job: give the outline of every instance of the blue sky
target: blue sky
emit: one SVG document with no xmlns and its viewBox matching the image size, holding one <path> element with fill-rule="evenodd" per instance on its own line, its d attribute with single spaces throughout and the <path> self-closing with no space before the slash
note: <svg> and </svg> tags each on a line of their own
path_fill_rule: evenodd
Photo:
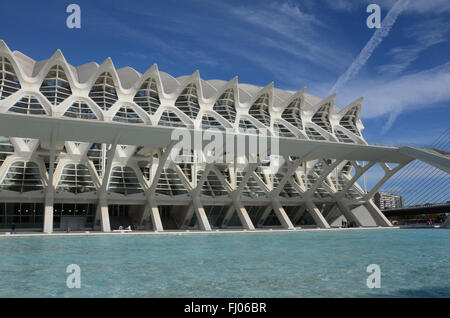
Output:
<svg viewBox="0 0 450 318">
<path fill-rule="evenodd" d="M 375 30 L 366 27 L 366 7 L 370 2 L 381 5 L 383 20 L 397 0 L 367 1 L 362 0 L 248 1 L 194 0 L 178 1 L 171 0 L 159 1 L 19 1 L 4 1 L 0 15 L 0 36 L 12 50 L 19 50 L 37 60 L 48 59 L 59 47 L 70 64 L 79 65 L 94 61 L 100 63 L 110 56 L 117 68 L 130 66 L 143 73 L 155 62 L 160 69 L 174 76 L 188 75 L 198 69 L 203 79 L 229 80 L 238 74 L 240 82 L 263 86 L 273 81 L 278 88 L 297 90 L 307 86 L 307 92 L 322 98 L 326 97 L 340 76 L 345 73 L 374 34 Z M 369 143 L 389 145 L 405 145 L 424 146 L 430 144 L 449 126 L 450 102 L 450 6 L 449 0 L 411 1 L 400 0 L 405 2 L 389 32 L 362 64 L 355 76 L 339 88 L 336 102 L 340 109 L 361 96 L 365 96 L 362 117 L 365 128 L 363 134 Z M 66 28 L 66 7 L 71 3 L 79 4 L 82 12 L 82 26 L 80 30 Z"/>
</svg>

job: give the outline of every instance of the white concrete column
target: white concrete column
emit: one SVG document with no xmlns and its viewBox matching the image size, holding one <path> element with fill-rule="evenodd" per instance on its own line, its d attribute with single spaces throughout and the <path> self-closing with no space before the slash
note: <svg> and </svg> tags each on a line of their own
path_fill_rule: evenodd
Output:
<svg viewBox="0 0 450 318">
<path fill-rule="evenodd" d="M 306 204 L 307 208 L 317 225 L 322 228 L 330 228 L 330 226 L 323 216 L 320 211 L 315 205 L 312 201 L 308 200 L 307 199 Z"/>
<path fill-rule="evenodd" d="M 288 229 L 295 229 L 291 221 L 287 215 L 284 209 L 281 205 L 278 200 L 274 199 L 273 198 L 272 203 L 273 209 L 283 228 Z"/>
<path fill-rule="evenodd" d="M 53 218 L 54 216 L 53 211 L 54 203 L 53 192 L 47 192 L 47 193 L 45 197 L 44 220 L 43 232 L 47 233 L 49 234 L 53 232 Z"/>
<path fill-rule="evenodd" d="M 141 225 L 145 220 L 148 220 L 148 218 L 151 218 L 153 226 L 153 230 L 157 232 L 162 231 L 163 231 L 163 228 L 161 219 L 158 206 L 153 202 L 149 201 L 148 201 L 145 206 L 143 216 L 141 221 Z"/>
<path fill-rule="evenodd" d="M 233 205 L 234 205 L 234 209 L 232 210 L 236 210 L 236 212 L 244 228 L 248 230 L 255 230 L 255 228 L 250 217 L 249 217 L 248 213 L 245 208 L 241 203 L 240 201 L 234 200 Z"/>
<path fill-rule="evenodd" d="M 102 182 L 101 186 L 98 190 L 98 197 L 99 197 L 96 214 L 95 223 L 100 219 L 101 227 L 101 232 L 111 232 L 111 228 L 109 216 L 108 202 L 106 197 L 107 193 L 107 188 L 112 168 L 112 163 L 115 156 L 120 135 L 116 134 L 110 148 L 107 153 L 107 161 L 106 166 L 103 170 Z"/>
<path fill-rule="evenodd" d="M 101 231 L 104 232 L 111 232 L 111 228 L 110 223 L 108 206 L 107 201 L 105 197 L 101 197 L 97 206 L 97 210 L 96 214 L 100 219 L 101 227 Z"/>
<path fill-rule="evenodd" d="M 392 225 L 388 219 L 386 217 L 371 200 L 368 200 L 364 205 L 374 219 L 377 223 L 377 225 L 385 227 L 392 227 Z"/>
<path fill-rule="evenodd" d="M 199 199 L 198 198 L 194 198 L 193 203 L 194 210 L 196 214 L 197 218 L 197 220 L 199 223 L 200 229 L 206 231 L 211 231 L 211 227 L 210 224 L 203 207 Z"/>
<path fill-rule="evenodd" d="M 221 228 L 227 228 L 227 226 L 232 216 L 235 212 L 235 208 L 234 203 L 231 205 L 230 205 L 224 218 L 221 225 Z"/>
<path fill-rule="evenodd" d="M 54 204 L 54 194 L 55 190 L 54 181 L 54 170 L 56 147 L 56 133 L 55 129 L 51 129 L 50 147 L 49 166 L 49 170 L 45 198 L 44 219 L 44 223 L 43 232 L 48 233 L 53 233 L 53 220 L 54 216 L 53 212 Z"/>
</svg>

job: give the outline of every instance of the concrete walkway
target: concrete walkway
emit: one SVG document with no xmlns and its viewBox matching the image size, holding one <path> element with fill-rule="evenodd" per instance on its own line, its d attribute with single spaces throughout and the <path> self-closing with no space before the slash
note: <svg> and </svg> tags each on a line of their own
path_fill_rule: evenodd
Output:
<svg viewBox="0 0 450 318">
<path fill-rule="evenodd" d="M 267 233 L 299 232 L 316 232 L 339 231 L 349 231 L 372 230 L 394 229 L 398 229 L 401 227 L 366 227 L 362 228 L 355 227 L 357 228 L 332 228 L 328 229 L 314 228 L 296 228 L 291 230 L 281 229 L 267 229 L 245 230 L 224 230 L 226 229 L 208 231 L 188 230 L 181 231 L 177 230 L 168 230 L 160 232 L 152 231 L 113 232 L 86 231 L 78 232 L 55 232 L 50 234 L 41 232 L 21 232 L 15 234 L 11 234 L 9 232 L 4 232 L 0 230 L 0 238 L 41 237 L 61 237 L 94 236 L 131 236 L 154 235 L 195 235 L 200 234 L 204 235 L 213 234 L 234 234 Z"/>
</svg>

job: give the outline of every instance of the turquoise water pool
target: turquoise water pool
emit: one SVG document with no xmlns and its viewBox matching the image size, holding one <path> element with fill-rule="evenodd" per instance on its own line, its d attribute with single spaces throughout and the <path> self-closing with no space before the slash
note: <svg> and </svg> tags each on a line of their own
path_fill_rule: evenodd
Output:
<svg viewBox="0 0 450 318">
<path fill-rule="evenodd" d="M 341 231 L 206 235 L 93 237 L 48 237 L 0 239 L 0 297 L 236 297 L 450 297 L 450 229 L 410 229 L 404 230 Z M 81 269 L 81 289 L 69 289 L 66 285 L 66 267 L 70 264 L 78 264 Z M 369 264 L 378 264 L 381 269 L 381 289 L 370 289 L 365 285 L 368 274 L 365 270 Z"/>
</svg>

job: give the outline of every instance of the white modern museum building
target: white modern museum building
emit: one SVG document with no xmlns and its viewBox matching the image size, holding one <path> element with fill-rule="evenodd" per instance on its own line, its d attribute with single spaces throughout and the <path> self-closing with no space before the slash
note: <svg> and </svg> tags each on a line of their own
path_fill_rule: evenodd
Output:
<svg viewBox="0 0 450 318">
<path fill-rule="evenodd" d="M 50 59 L 38 62 L 18 51 L 12 52 L 2 40 L 0 46 L 0 161 L 0 229 L 7 229 L 14 223 L 17 229 L 32 229 L 48 232 L 68 229 L 110 231 L 121 225 L 131 225 L 137 230 L 187 230 L 244 229 L 249 231 L 261 228 L 295 229 L 312 227 L 327 228 L 341 225 L 343 220 L 362 227 L 392 226 L 370 199 L 386 180 L 415 158 L 398 148 L 367 145 L 361 133 L 363 126 L 360 120 L 362 97 L 341 110 L 334 105 L 335 95 L 322 99 L 310 95 L 303 89 L 297 92 L 278 89 L 272 84 L 262 87 L 239 83 L 237 77 L 230 80 L 203 80 L 197 71 L 192 75 L 175 78 L 153 66 L 143 74 L 129 67 L 116 70 L 111 60 L 74 67 L 67 62 L 59 50 Z M 198 163 L 194 153 L 184 154 L 191 158 L 181 163 L 172 160 L 169 154 L 173 143 L 170 132 L 181 128 L 194 132 L 207 128 L 229 133 L 235 138 L 249 138 L 249 132 L 268 130 L 271 138 L 277 138 L 282 165 L 275 173 L 268 169 L 270 159 L 252 163 L 244 156 L 227 163 Z M 372 189 L 364 191 L 357 182 L 366 171 L 376 165 L 383 167 L 384 175 Z"/>
</svg>

